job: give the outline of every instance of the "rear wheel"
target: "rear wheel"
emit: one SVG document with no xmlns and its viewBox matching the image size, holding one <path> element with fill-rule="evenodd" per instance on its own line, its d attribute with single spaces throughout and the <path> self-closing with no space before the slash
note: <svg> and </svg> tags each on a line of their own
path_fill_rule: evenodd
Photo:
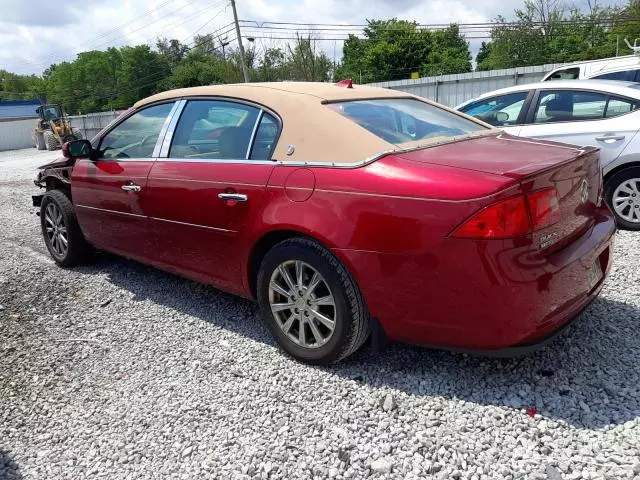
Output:
<svg viewBox="0 0 640 480">
<path fill-rule="evenodd" d="M 257 281 L 257 295 L 263 317 L 280 346 L 293 357 L 311 364 L 329 364 L 340 360 L 355 352 L 365 341 L 369 333 L 369 317 L 363 298 L 354 280 L 341 262 L 328 250 L 311 239 L 296 238 L 279 243 L 268 252 L 262 262 Z"/>
<path fill-rule="evenodd" d="M 43 132 L 39 132 L 35 133 L 35 145 L 38 151 L 39 150 L 45 150 L 46 148 Z"/>
<path fill-rule="evenodd" d="M 630 167 L 617 173 L 607 180 L 605 187 L 605 198 L 614 213 L 616 218 L 616 222 L 620 228 L 630 230 L 640 230 L 640 167 Z"/>
<path fill-rule="evenodd" d="M 73 266 L 83 262 L 88 256 L 91 250 L 80 229 L 70 200 L 61 190 L 51 190 L 44 195 L 41 204 L 41 211 L 40 215 L 42 232 L 48 250 L 57 264 L 64 267 Z"/>
<path fill-rule="evenodd" d="M 52 151 L 57 149 L 58 147 L 58 142 L 55 136 L 51 131 L 47 130 L 43 131 L 43 136 L 45 144 L 47 150 Z"/>
</svg>

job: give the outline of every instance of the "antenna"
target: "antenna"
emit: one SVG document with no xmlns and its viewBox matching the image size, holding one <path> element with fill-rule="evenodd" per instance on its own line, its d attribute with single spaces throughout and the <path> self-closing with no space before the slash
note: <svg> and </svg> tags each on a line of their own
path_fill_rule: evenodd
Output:
<svg viewBox="0 0 640 480">
<path fill-rule="evenodd" d="M 627 39 L 626 37 L 624 40 L 629 49 L 633 50 L 634 55 L 640 56 L 640 46 L 638 46 L 638 40 L 640 40 L 640 38 L 636 38 L 634 42 L 634 45 L 632 46 Z"/>
</svg>

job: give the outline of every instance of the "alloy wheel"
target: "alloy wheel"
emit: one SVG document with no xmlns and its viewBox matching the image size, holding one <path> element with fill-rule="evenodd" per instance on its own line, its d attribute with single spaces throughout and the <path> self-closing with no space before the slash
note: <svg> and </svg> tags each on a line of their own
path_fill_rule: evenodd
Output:
<svg viewBox="0 0 640 480">
<path fill-rule="evenodd" d="M 46 233 L 52 250 L 57 257 L 62 258 L 66 256 L 68 249 L 68 233 L 61 210 L 55 203 L 50 203 L 46 206 L 45 215 L 45 223 Z"/>
<path fill-rule="evenodd" d="M 329 285 L 318 271 L 306 263 L 297 260 L 283 262 L 274 270 L 269 283 L 269 301 L 271 310 L 278 325 L 284 334 L 293 342 L 302 347 L 311 349 L 318 348 L 326 344 L 332 336 L 336 327 L 337 314 L 335 301 Z"/>
<path fill-rule="evenodd" d="M 615 190 L 612 197 L 612 206 L 619 217 L 629 222 L 636 223 L 640 223 L 640 178 L 633 178 L 625 180 Z"/>
</svg>

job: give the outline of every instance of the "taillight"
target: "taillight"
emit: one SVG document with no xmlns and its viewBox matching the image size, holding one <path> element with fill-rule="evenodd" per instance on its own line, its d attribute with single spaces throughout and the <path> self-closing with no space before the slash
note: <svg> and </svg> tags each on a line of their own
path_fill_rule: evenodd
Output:
<svg viewBox="0 0 640 480">
<path fill-rule="evenodd" d="M 548 188 L 528 194 L 527 197 L 531 214 L 531 218 L 534 231 L 550 226 L 556 223 L 560 220 L 559 204 L 557 190 L 554 188 Z"/>
<path fill-rule="evenodd" d="M 450 235 L 459 238 L 498 239 L 510 238 L 527 235 L 532 232 L 552 225 L 560 220 L 558 198 L 556 188 L 548 188 L 525 195 L 520 195 L 499 201 L 481 210 L 466 221 Z"/>
<path fill-rule="evenodd" d="M 525 235 L 530 232 L 531 226 L 524 195 L 514 197 L 503 200 L 484 208 L 464 223 L 452 233 L 452 237 L 465 238 L 477 238 L 494 239 L 507 238 Z"/>
</svg>

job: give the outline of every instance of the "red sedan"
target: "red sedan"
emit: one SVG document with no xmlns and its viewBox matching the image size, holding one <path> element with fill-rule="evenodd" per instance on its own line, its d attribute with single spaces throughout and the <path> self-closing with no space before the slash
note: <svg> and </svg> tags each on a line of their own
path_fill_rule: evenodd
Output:
<svg viewBox="0 0 640 480">
<path fill-rule="evenodd" d="M 170 91 L 142 100 L 90 142 L 81 139 L 64 146 L 65 159 L 42 167 L 36 183 L 48 191 L 33 202 L 41 208 L 42 233 L 55 262 L 66 267 L 86 260 L 93 246 L 259 301 L 264 319 L 281 347 L 296 358 L 313 363 L 331 363 L 356 351 L 374 330 L 376 337 L 455 349 L 523 351 L 557 332 L 597 296 L 610 266 L 614 219 L 602 200 L 602 181 L 597 150 L 512 137 L 472 118 L 407 93 L 342 83 L 338 84 L 284 83 L 210 86 Z"/>
</svg>

